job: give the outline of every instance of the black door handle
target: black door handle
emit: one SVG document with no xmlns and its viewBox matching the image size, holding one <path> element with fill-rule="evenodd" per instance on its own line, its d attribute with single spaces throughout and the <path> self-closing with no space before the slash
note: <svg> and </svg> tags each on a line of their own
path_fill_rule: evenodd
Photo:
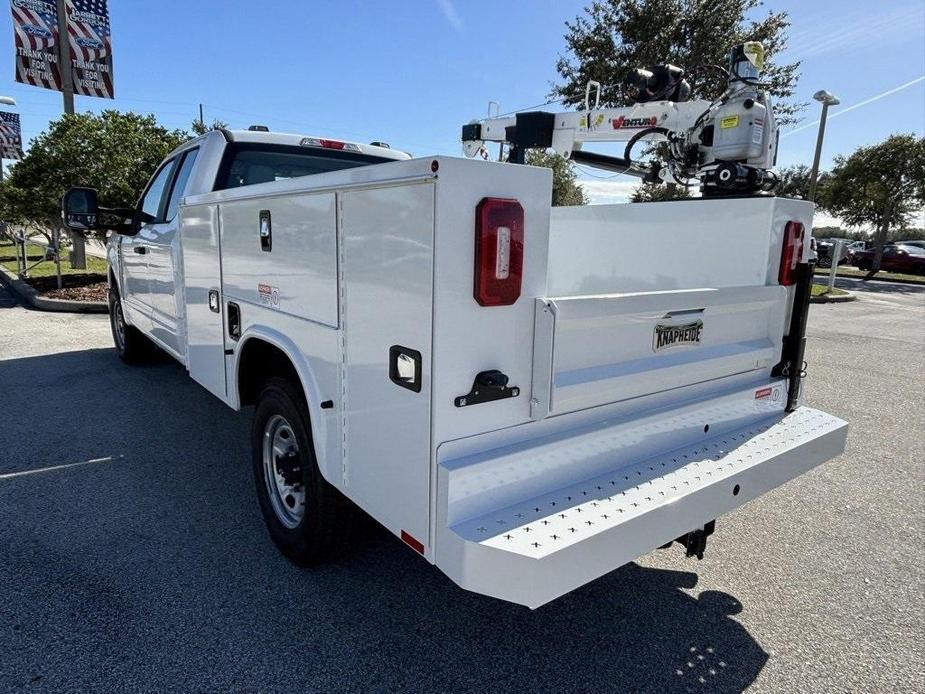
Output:
<svg viewBox="0 0 925 694">
<path fill-rule="evenodd" d="M 269 210 L 260 210 L 259 215 L 259 225 L 258 230 L 260 241 L 262 251 L 268 252 L 272 252 L 272 231 L 271 214 Z"/>
<path fill-rule="evenodd" d="M 147 247 L 145 246 L 134 246 L 133 251 L 138 254 L 146 254 L 147 252 Z"/>
</svg>

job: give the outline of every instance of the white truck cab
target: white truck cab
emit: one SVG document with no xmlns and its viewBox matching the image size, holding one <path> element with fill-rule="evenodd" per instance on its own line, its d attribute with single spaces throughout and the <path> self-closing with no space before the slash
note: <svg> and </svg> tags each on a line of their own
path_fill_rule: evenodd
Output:
<svg viewBox="0 0 925 694">
<path fill-rule="evenodd" d="M 359 507 L 464 588 L 535 608 L 655 548 L 678 540 L 690 556 L 701 556 L 716 518 L 842 452 L 847 423 L 800 403 L 806 311 L 811 277 L 812 203 L 766 195 L 734 196 L 658 203 L 551 208 L 551 171 L 528 166 L 448 157 L 411 158 L 391 149 L 312 137 L 245 131 L 215 131 L 182 145 L 156 171 L 133 216 L 109 244 L 112 332 L 121 358 L 138 362 L 152 342 L 177 359 L 196 381 L 232 408 L 253 407 L 252 458 L 259 502 L 273 541 L 294 562 L 315 564 L 346 550 Z M 74 226 L 83 207 L 65 197 L 65 217 Z"/>
<path fill-rule="evenodd" d="M 225 130 L 210 132 L 187 142 L 170 154 L 153 175 L 138 204 L 148 221 L 139 221 L 137 235 L 114 235 L 108 253 L 112 276 L 117 278 L 127 322 L 143 332 L 160 347 L 178 359 L 183 355 L 183 294 L 176 289 L 183 286 L 180 263 L 179 208 L 183 197 L 362 165 L 410 158 L 406 154 L 383 147 L 251 130 L 233 132 Z M 322 156 L 310 156 L 316 151 Z M 314 145 L 301 144 L 307 140 Z"/>
</svg>

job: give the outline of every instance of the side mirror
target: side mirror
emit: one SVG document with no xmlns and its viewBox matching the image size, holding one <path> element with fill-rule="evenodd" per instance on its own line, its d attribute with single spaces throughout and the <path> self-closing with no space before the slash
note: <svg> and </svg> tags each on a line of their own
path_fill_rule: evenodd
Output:
<svg viewBox="0 0 925 694">
<path fill-rule="evenodd" d="M 65 226 L 69 229 L 77 231 L 86 231 L 98 229 L 98 215 L 99 211 L 96 189 L 81 187 L 73 187 L 64 194 L 62 201 L 62 218 Z"/>
</svg>

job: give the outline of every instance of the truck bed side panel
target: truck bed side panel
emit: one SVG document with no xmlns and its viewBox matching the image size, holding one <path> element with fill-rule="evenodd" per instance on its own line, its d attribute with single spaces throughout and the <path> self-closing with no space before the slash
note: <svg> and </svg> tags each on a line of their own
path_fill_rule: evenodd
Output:
<svg viewBox="0 0 925 694">
<path fill-rule="evenodd" d="M 434 333 L 435 346 L 434 429 L 435 443 L 516 425 L 531 420 L 530 394 L 533 358 L 534 297 L 542 296 L 545 288 L 551 178 L 550 169 L 441 158 L 438 187 L 438 226 L 435 275 L 437 279 Z M 476 207 L 486 197 L 516 199 L 524 210 L 523 278 L 520 298 L 511 306 L 480 306 L 474 298 Z M 510 385 L 521 388 L 520 396 L 464 407 L 455 407 L 455 397 L 468 394 L 479 371 L 498 369 L 509 377 Z"/>
</svg>

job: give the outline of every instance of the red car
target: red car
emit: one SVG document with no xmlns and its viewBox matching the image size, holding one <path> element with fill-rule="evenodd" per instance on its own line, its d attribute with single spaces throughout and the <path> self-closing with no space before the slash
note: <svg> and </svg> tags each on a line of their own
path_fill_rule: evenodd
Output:
<svg viewBox="0 0 925 694">
<path fill-rule="evenodd" d="M 925 275 L 925 248 L 902 244 L 892 244 L 884 247 L 880 270 L 913 274 Z M 871 269 L 875 253 L 874 249 L 854 251 L 853 262 L 860 270 L 867 271 Z"/>
</svg>

